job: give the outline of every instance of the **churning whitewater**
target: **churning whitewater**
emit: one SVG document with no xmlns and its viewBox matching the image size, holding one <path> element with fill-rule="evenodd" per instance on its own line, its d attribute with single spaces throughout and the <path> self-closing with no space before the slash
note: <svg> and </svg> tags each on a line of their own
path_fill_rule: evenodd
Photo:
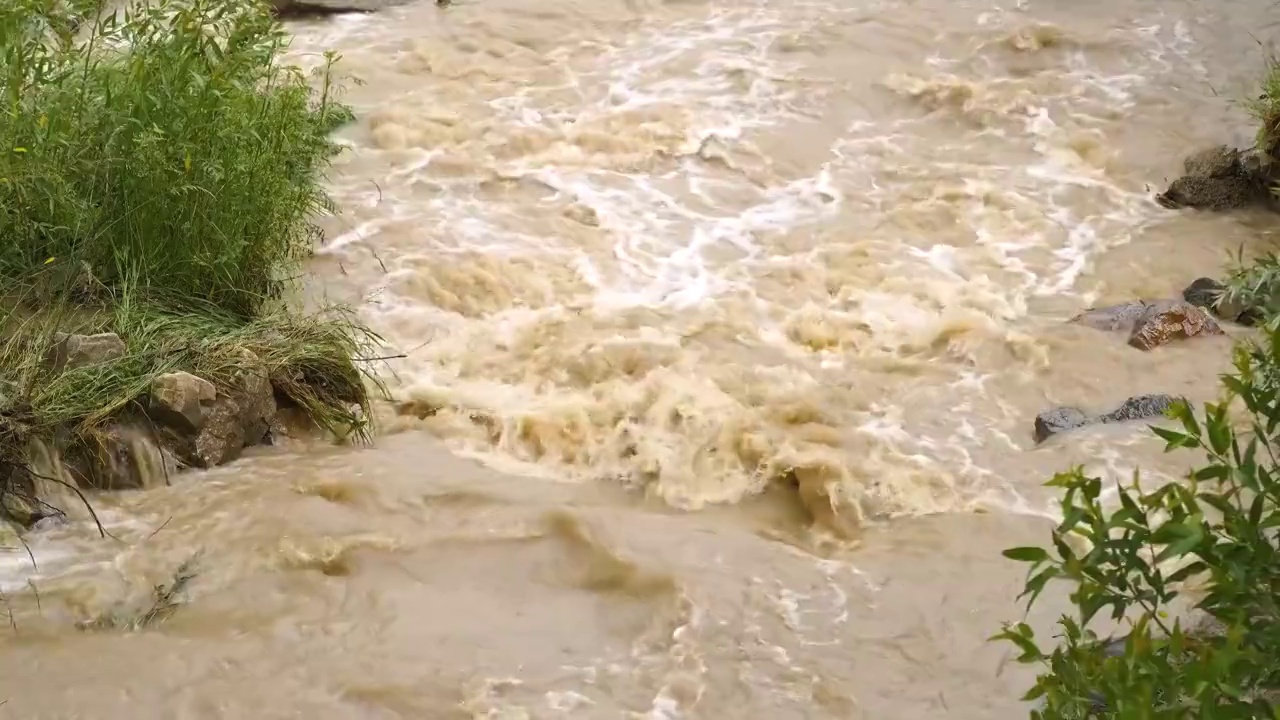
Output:
<svg viewBox="0 0 1280 720">
<path fill-rule="evenodd" d="M 1140 424 L 1094 427 L 1035 446 L 1031 419 L 1054 404 L 1106 409 L 1133 395 L 1161 392 L 1211 400 L 1230 356 L 1231 334 L 1143 353 L 1066 319 L 1095 304 L 1169 295 L 1264 239 L 1251 217 L 1171 213 L 1152 198 L 1190 150 L 1248 137 L 1249 121 L 1227 98 L 1246 97 L 1263 63 L 1246 30 L 1261 26 L 1270 0 L 1215 6 L 1168 0 L 840 0 L 784 3 L 773 0 L 461 0 L 446 8 L 421 2 L 373 14 L 294 23 L 293 59 L 313 67 L 335 48 L 356 115 L 330 183 L 342 214 L 328 219 L 307 290 L 356 305 L 390 347 L 380 438 L 372 450 L 292 446 L 157 488 L 98 501 L 111 538 L 98 539 L 89 518 L 34 534 L 0 559 L 0 581 L 16 627 L 0 658 L 0 713 L 15 717 L 224 718 L 1019 718 L 1028 677 L 985 639 L 1018 614 L 1019 568 L 999 557 L 1005 546 L 1043 542 L 1055 506 L 1042 481 L 1078 462 L 1111 478 L 1182 471 Z M 138 632 L 76 630 L 76 624 L 138 609 L 181 568 L 194 568 L 181 609 L 163 626 Z"/>
</svg>

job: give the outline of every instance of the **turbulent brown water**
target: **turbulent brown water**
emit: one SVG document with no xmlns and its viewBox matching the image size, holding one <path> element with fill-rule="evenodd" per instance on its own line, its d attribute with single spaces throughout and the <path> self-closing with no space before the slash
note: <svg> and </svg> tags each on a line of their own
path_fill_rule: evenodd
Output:
<svg viewBox="0 0 1280 720">
<path fill-rule="evenodd" d="M 1273 220 L 1165 212 L 1150 199 L 1189 151 L 1218 142 L 1247 144 L 1251 123 L 1234 103 L 1257 87 L 1271 0 L 1196 3 L 1174 0 L 1044 1 L 824 0 L 465 0 L 444 11 L 426 2 L 374 15 L 295 25 L 297 58 L 316 65 L 324 48 L 338 48 L 359 122 L 341 136 L 349 145 L 332 182 L 344 215 L 330 222 L 310 290 L 359 305 L 398 354 L 385 370 L 395 401 L 382 408 L 384 433 L 373 450 L 289 447 L 151 490 L 97 501 L 112 539 L 98 539 L 88 518 L 28 537 L 38 568 L 18 545 L 0 557 L 0 585 L 14 619 L 0 652 L 0 716 L 28 718 L 1020 718 L 1027 675 L 985 638 L 1019 613 L 1020 568 L 999 558 L 1003 547 L 1043 541 L 1054 506 L 1041 481 L 1076 462 L 1112 478 L 1179 473 L 1191 458 L 1164 454 L 1141 426 L 1086 430 L 1034 448 L 1029 432 L 1035 412 L 1063 402 L 1103 410 L 1136 393 L 1167 392 L 1211 400 L 1234 333 L 1141 353 L 1119 339 L 1062 321 L 1089 304 L 1174 294 L 1196 276 L 1217 274 L 1232 251 L 1267 246 Z M 137 616 L 185 564 L 193 574 L 168 620 L 138 631 L 75 628 L 78 621 Z"/>
</svg>

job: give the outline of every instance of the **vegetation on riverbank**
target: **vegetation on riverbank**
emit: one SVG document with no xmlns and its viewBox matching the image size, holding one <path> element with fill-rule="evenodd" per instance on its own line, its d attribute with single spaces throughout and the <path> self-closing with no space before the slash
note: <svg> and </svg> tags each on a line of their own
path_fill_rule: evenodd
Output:
<svg viewBox="0 0 1280 720">
<path fill-rule="evenodd" d="M 361 353 L 377 339 L 339 308 L 307 316 L 297 311 L 293 290 L 319 235 L 313 217 L 331 207 L 321 181 L 338 148 L 329 134 L 353 116 L 335 97 L 331 56 L 310 83 L 302 71 L 281 61 L 288 39 L 263 0 L 157 0 L 106 13 L 102 0 L 15 0 L 0 6 L 0 408 L 0 482 L 18 483 L 32 439 L 90 446 L 115 419 L 138 415 L 157 375 L 189 371 L 228 393 L 247 356 L 262 366 L 279 401 L 295 405 L 315 423 L 342 436 L 366 437 L 369 399 Z M 87 366 L 64 369 L 50 360 L 64 333 L 115 333 L 126 350 Z"/>
<path fill-rule="evenodd" d="M 1038 666 L 1041 672 L 1026 699 L 1038 702 L 1031 717 L 1058 720 L 1096 717 L 1218 720 L 1280 717 L 1280 435 L 1280 262 L 1273 254 L 1240 268 L 1231 279 L 1225 296 L 1242 307 L 1258 308 L 1265 321 L 1256 340 L 1237 347 L 1234 371 L 1222 377 L 1222 399 L 1198 412 L 1180 402 L 1172 412 L 1180 429 L 1152 428 L 1172 449 L 1193 450 L 1207 459 L 1185 479 L 1152 487 L 1133 482 L 1111 487 L 1075 468 L 1048 483 L 1062 491 L 1062 520 L 1052 532 L 1052 550 L 1032 546 L 1007 550 L 1006 556 L 1031 565 L 1023 595 L 1031 606 L 1051 582 L 1069 581 L 1073 611 L 1059 619 L 1055 644 L 1043 649 L 1028 624 L 1009 624 L 997 637 L 1018 647 L 1021 662 Z M 1251 106 L 1261 125 L 1257 146 L 1271 163 L 1280 147 L 1280 66 L 1272 65 L 1261 98 Z M 1115 640 L 1100 639 L 1090 625 L 1105 615 L 1120 627 Z"/>
</svg>

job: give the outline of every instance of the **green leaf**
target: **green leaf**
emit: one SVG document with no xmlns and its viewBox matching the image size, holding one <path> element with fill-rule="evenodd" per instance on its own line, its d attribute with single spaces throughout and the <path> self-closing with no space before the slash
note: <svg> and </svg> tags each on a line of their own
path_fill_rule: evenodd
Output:
<svg viewBox="0 0 1280 720">
<path fill-rule="evenodd" d="M 1002 554 L 1006 558 L 1022 562 L 1040 563 L 1049 560 L 1049 555 L 1045 549 L 1038 547 L 1018 547 L 1005 550 Z"/>
<path fill-rule="evenodd" d="M 1153 433 L 1166 441 L 1166 451 L 1179 448 L 1194 447 L 1199 446 L 1199 441 L 1194 436 L 1166 428 L 1154 426 L 1149 426 Z"/>
<path fill-rule="evenodd" d="M 1193 526 L 1189 534 L 1182 538 L 1166 546 L 1164 550 L 1157 555 L 1156 561 L 1161 562 L 1176 557 L 1181 557 L 1189 553 L 1203 542 L 1204 538 L 1203 532 L 1199 526 Z"/>
</svg>

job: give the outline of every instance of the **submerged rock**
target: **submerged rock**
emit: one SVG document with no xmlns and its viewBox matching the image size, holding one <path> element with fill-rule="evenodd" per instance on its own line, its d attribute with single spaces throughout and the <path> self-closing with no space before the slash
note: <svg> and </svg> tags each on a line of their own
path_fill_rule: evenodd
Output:
<svg viewBox="0 0 1280 720">
<path fill-rule="evenodd" d="M 1163 301 L 1149 306 L 1135 325 L 1129 340 L 1130 345 L 1142 350 L 1150 350 L 1176 340 L 1187 339 L 1204 335 L 1223 335 L 1224 332 L 1215 320 L 1203 309 L 1184 301 Z"/>
<path fill-rule="evenodd" d="M 1050 437 L 1071 430 L 1095 424 L 1119 423 L 1161 417 L 1181 398 L 1165 394 L 1147 394 L 1128 398 L 1117 408 L 1107 413 L 1091 415 L 1076 407 L 1058 407 L 1038 414 L 1034 424 L 1034 436 L 1037 444 L 1042 443 Z"/>
<path fill-rule="evenodd" d="M 1071 322 L 1084 325 L 1101 331 L 1122 331 L 1131 332 L 1138 322 L 1148 310 L 1150 304 L 1143 301 L 1136 301 L 1128 303 L 1087 310 L 1071 319 Z"/>
<path fill-rule="evenodd" d="M 278 16 L 287 17 L 299 17 L 354 13 L 370 13 L 396 6 L 406 4 L 412 0 L 271 0 L 273 8 Z"/>
<path fill-rule="evenodd" d="M 1190 156 L 1184 160 L 1184 175 L 1173 181 L 1168 189 L 1156 198 L 1160 204 L 1170 209 L 1189 208 L 1218 211 L 1241 208 L 1266 199 L 1266 184 L 1244 161 L 1244 156 L 1237 150 L 1224 145 L 1205 149 Z"/>
<path fill-rule="evenodd" d="M 1124 331 L 1130 334 L 1129 344 L 1143 350 L 1149 350 L 1177 339 L 1183 339 L 1205 335 L 1222 335 L 1223 331 L 1213 318 L 1201 308 L 1185 300 L 1162 300 L 1150 302 L 1141 300 L 1123 304 L 1088 310 L 1072 318 L 1072 322 L 1103 331 Z"/>
<path fill-rule="evenodd" d="M 1034 433 L 1036 442 L 1040 443 L 1056 434 L 1087 425 L 1094 421 L 1083 411 L 1074 407 L 1058 407 L 1041 413 L 1035 418 Z"/>
<path fill-rule="evenodd" d="M 1124 422 L 1163 416 L 1180 398 L 1165 394 L 1152 394 L 1132 397 L 1126 400 L 1115 410 L 1099 417 L 1099 421 L 1105 423 Z"/>
<path fill-rule="evenodd" d="M 1188 287 L 1183 290 L 1182 296 L 1185 301 L 1193 305 L 1214 311 L 1222 294 L 1226 289 L 1225 285 L 1211 278 L 1201 277 L 1193 281 Z"/>
<path fill-rule="evenodd" d="M 1183 298 L 1189 303 L 1205 309 L 1224 320 L 1248 326 L 1254 325 L 1262 320 L 1263 314 L 1260 308 L 1250 306 L 1241 301 L 1225 296 L 1226 285 L 1210 278 L 1201 278 L 1195 279 L 1183 292 Z"/>
</svg>

